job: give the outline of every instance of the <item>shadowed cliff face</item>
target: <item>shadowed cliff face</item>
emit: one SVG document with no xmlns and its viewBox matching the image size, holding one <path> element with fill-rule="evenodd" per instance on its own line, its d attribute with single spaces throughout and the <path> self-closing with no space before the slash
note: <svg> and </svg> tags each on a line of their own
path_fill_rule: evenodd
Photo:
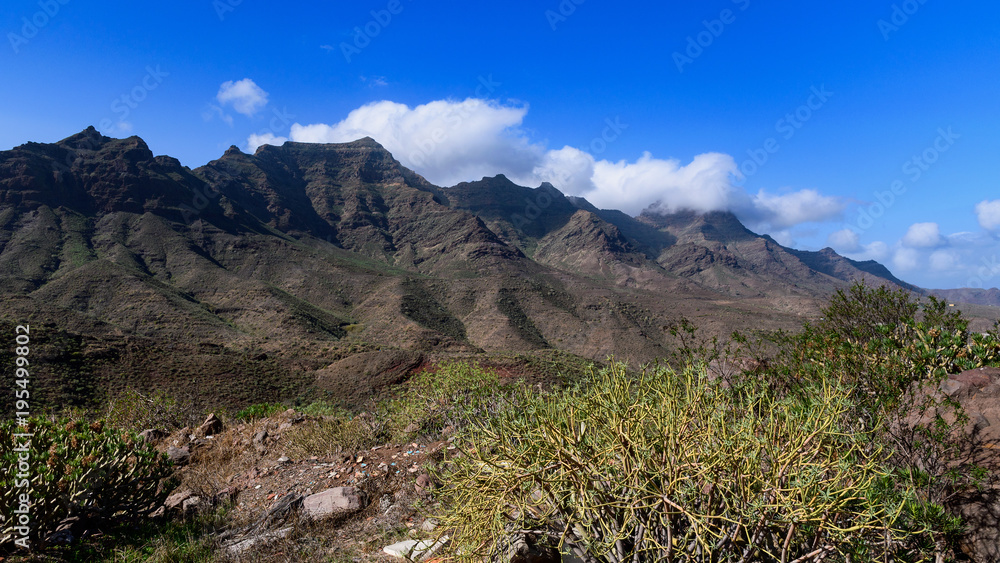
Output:
<svg viewBox="0 0 1000 563">
<path fill-rule="evenodd" d="M 521 187 L 500 176 L 441 189 L 405 168 L 372 138 L 343 144 L 264 145 L 251 156 L 234 147 L 206 165 L 191 171 L 169 156 L 154 156 L 140 138 L 110 139 L 91 128 L 54 144 L 29 143 L 0 153 L 0 294 L 7 320 L 31 319 L 76 341 L 82 357 L 93 359 L 92 378 L 112 387 L 127 379 L 123 364 L 147 385 L 172 385 L 211 365 L 209 372 L 284 396 L 301 391 L 329 362 L 316 356 L 383 347 L 437 353 L 557 349 L 602 361 L 608 354 L 634 361 L 648 361 L 668 353 L 662 326 L 684 314 L 717 333 L 741 327 L 792 327 L 818 312 L 817 303 L 842 282 L 866 275 L 900 283 L 877 265 L 853 263 L 828 250 L 818 253 L 795 252 L 746 230 L 731 213 L 629 216 L 595 208 L 583 199 L 566 197 L 553 186 Z M 264 370 L 252 361 L 219 360 L 249 350 L 286 359 Z M 120 355 L 135 344 L 159 353 Z M 285 390 L 280 381 L 299 382 Z"/>
</svg>

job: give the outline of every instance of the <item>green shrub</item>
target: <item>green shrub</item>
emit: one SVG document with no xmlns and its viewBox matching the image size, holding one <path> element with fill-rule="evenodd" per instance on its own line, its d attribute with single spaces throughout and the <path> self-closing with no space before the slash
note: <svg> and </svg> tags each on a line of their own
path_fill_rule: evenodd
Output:
<svg viewBox="0 0 1000 563">
<path fill-rule="evenodd" d="M 78 517 L 96 526 L 107 526 L 145 517 L 162 503 L 168 491 L 164 481 L 172 471 L 167 458 L 141 440 L 133 433 L 114 429 L 100 422 L 89 423 L 66 420 L 54 421 L 34 418 L 28 420 L 26 428 L 17 426 L 14 421 L 0 422 L 0 443 L 5 444 L 0 466 L 0 506 L 15 507 L 20 494 L 29 493 L 31 501 L 30 514 L 31 546 L 43 547 L 47 536 L 67 517 Z M 22 444 L 26 441 L 13 435 L 24 432 L 33 433 L 28 448 L 27 487 L 21 486 L 23 477 L 19 475 L 19 452 L 5 446 L 9 444 Z M 14 515 L 5 509 L 0 534 L 0 548 L 9 547 L 16 537 Z"/>
<path fill-rule="evenodd" d="M 512 534 L 524 534 L 589 561 L 815 561 L 832 555 L 853 554 L 853 561 L 866 561 L 901 551 L 906 538 L 923 530 L 897 526 L 911 493 L 898 490 L 887 478 L 888 453 L 871 442 L 869 435 L 847 432 L 840 423 L 850 406 L 850 390 L 834 383 L 812 387 L 798 398 L 776 397 L 752 385 L 730 389 L 709 381 L 703 372 L 689 370 L 680 375 L 667 368 L 648 369 L 632 378 L 619 363 L 597 373 L 589 387 L 552 395 L 525 398 L 516 408 L 503 409 L 472 426 L 460 443 L 460 454 L 442 474 L 445 528 L 454 529 L 456 553 L 465 558 L 499 557 Z"/>
<path fill-rule="evenodd" d="M 353 416 L 349 414 L 339 416 L 328 416 L 318 420 L 310 420 L 293 428 L 286 439 L 289 454 L 296 457 L 319 456 L 328 456 L 342 452 L 352 452 L 370 448 L 386 441 L 378 425 L 374 424 L 370 415 Z"/>
<path fill-rule="evenodd" d="M 308 414 L 323 416 L 321 420 L 310 421 L 291 432 L 287 442 L 292 455 L 328 455 L 345 451 L 355 451 L 390 442 L 404 442 L 419 436 L 437 436 L 446 427 L 450 426 L 456 430 L 467 425 L 471 420 L 487 416 L 496 411 L 503 397 L 511 398 L 517 388 L 516 384 L 502 383 L 496 373 L 473 362 L 453 361 L 439 363 L 434 371 L 421 371 L 395 391 L 395 396 L 377 404 L 370 411 L 355 415 L 325 403 L 315 403 L 302 411 Z"/>
<path fill-rule="evenodd" d="M 913 293 L 881 287 L 867 287 L 863 281 L 836 293 L 823 311 L 824 319 L 816 325 L 806 324 L 800 333 L 735 333 L 729 342 L 698 340 L 697 329 L 687 321 L 672 330 L 680 345 L 676 355 L 686 362 L 712 361 L 714 367 L 735 358 L 729 365 L 749 365 L 752 369 L 728 375 L 730 380 L 751 380 L 777 397 L 803 397 L 814 386 L 833 381 L 850 390 L 850 408 L 842 414 L 842 426 L 866 432 L 874 442 L 891 447 L 893 474 L 907 477 L 900 482 L 919 481 L 918 496 L 905 512 L 910 525 L 932 529 L 932 551 L 942 553 L 955 548 L 960 520 L 940 507 L 956 494 L 978 487 L 992 476 L 973 462 L 974 438 L 953 430 L 969 421 L 958 402 L 934 392 L 947 376 L 977 367 L 1000 364 L 1000 335 L 996 328 L 986 334 L 969 334 L 967 321 L 959 311 L 949 311 L 946 303 L 933 297 L 921 304 Z"/>
<path fill-rule="evenodd" d="M 114 428 L 139 432 L 151 428 L 163 429 L 167 431 L 183 427 L 187 422 L 186 417 L 176 400 L 161 392 L 147 394 L 134 389 L 129 388 L 110 399 L 103 417 L 107 425 Z"/>
<path fill-rule="evenodd" d="M 516 393 L 519 388 L 517 383 L 503 383 L 495 371 L 481 366 L 477 362 L 455 361 L 440 362 L 434 371 L 424 371 L 414 375 L 400 391 L 397 396 L 382 407 L 376 414 L 376 418 L 384 421 L 390 439 L 397 441 L 410 439 L 415 435 L 437 435 L 446 427 L 460 429 L 474 420 L 487 416 L 496 411 L 501 400 Z"/>
<path fill-rule="evenodd" d="M 250 421 L 269 417 L 274 414 L 286 410 L 283 405 L 275 403 L 262 403 L 249 406 L 237 412 L 233 417 L 239 421 Z"/>
</svg>

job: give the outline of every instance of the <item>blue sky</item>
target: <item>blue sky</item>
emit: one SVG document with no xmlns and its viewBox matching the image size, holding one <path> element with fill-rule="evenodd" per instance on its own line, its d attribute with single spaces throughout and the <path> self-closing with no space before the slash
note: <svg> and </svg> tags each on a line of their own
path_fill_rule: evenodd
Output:
<svg viewBox="0 0 1000 563">
<path fill-rule="evenodd" d="M 830 246 L 851 258 L 876 258 L 903 279 L 925 287 L 1000 286 L 1000 187 L 995 169 L 1000 150 L 1000 6 L 996 2 L 926 0 L 814 3 L 749 0 L 650 3 L 567 0 L 485 3 L 380 0 L 345 3 L 267 3 L 257 0 L 207 0 L 158 3 L 9 0 L 0 9 L 0 70 L 6 87 L 0 90 L 0 150 L 28 141 L 53 142 L 93 124 L 109 136 L 141 135 L 156 154 L 170 154 L 193 168 L 219 157 L 231 144 L 252 151 L 260 142 L 340 142 L 371 134 L 405 164 L 441 186 L 501 173 L 530 186 L 548 180 L 564 191 L 634 214 L 646 207 L 732 210 L 753 229 L 802 250 Z"/>
</svg>

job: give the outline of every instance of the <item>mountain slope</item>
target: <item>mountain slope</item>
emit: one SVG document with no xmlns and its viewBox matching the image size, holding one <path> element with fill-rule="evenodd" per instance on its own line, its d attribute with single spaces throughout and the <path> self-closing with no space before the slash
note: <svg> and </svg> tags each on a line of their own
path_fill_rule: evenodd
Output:
<svg viewBox="0 0 1000 563">
<path fill-rule="evenodd" d="M 131 384 L 235 405 L 350 389 L 351 396 L 331 396 L 352 405 L 384 380 L 351 369 L 366 362 L 344 360 L 356 354 L 384 355 L 388 367 L 400 349 L 430 355 L 528 352 L 553 348 L 600 361 L 611 355 L 640 363 L 666 355 L 669 343 L 662 327 L 683 314 L 717 334 L 737 328 L 792 327 L 817 313 L 819 300 L 863 268 L 830 253 L 799 253 L 749 232 L 730 214 L 629 215 L 597 209 L 584 200 L 566 197 L 551 185 L 523 188 L 500 176 L 447 188 L 436 187 L 403 166 L 373 139 L 330 145 L 290 143 L 245 154 L 234 147 L 206 165 L 191 171 L 169 156 L 154 156 L 141 138 L 111 139 L 91 128 L 54 144 L 28 143 L 0 153 L 0 301 L 8 323 L 33 322 L 54 357 L 62 357 L 56 342 L 73 342 L 87 385 L 46 363 L 38 366 L 40 400 L 84 400 Z M 863 265 L 874 276 L 877 266 Z"/>
</svg>

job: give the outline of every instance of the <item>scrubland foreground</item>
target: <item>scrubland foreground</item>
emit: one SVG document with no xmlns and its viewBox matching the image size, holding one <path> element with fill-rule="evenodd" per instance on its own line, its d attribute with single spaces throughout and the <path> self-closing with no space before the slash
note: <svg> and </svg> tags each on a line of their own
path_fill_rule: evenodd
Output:
<svg viewBox="0 0 1000 563">
<path fill-rule="evenodd" d="M 401 557 L 530 562 L 573 558 L 584 561 L 819 562 L 1000 560 L 997 440 L 1000 436 L 1000 342 L 997 330 L 970 334 L 967 321 L 934 298 L 921 305 L 908 292 L 858 284 L 834 294 L 821 321 L 798 332 L 735 333 L 727 340 L 705 338 L 684 319 L 670 328 L 676 344 L 670 358 L 642 368 L 615 362 L 552 374 L 549 386 L 505 378 L 473 361 L 442 362 L 420 373 L 365 409 L 351 413 L 320 402 L 294 410 L 284 405 L 259 405 L 188 427 L 182 406 L 165 397 L 126 392 L 101 413 L 70 412 L 33 419 L 30 552 L 14 545 L 17 467 L 12 420 L 0 425 L 3 454 L 0 501 L 3 508 L 2 555 L 7 561 L 350 561 L 394 559 L 383 548 L 392 544 Z"/>
</svg>

